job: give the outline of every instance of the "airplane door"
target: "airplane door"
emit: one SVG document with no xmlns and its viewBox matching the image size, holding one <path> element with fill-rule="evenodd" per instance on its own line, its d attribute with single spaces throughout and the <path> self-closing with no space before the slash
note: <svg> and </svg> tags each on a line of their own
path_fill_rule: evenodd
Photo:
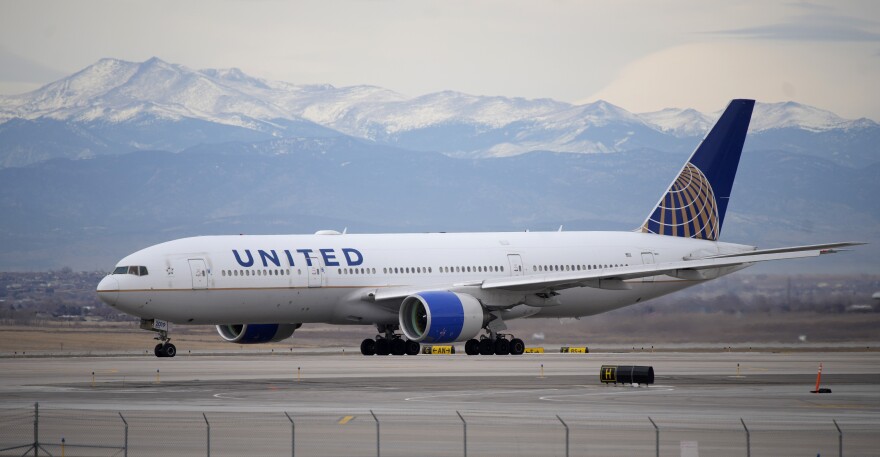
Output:
<svg viewBox="0 0 880 457">
<path fill-rule="evenodd" d="M 641 253 L 643 264 L 645 265 L 654 264 L 655 262 L 654 256 L 652 252 L 643 252 Z M 653 282 L 655 276 L 648 276 L 643 278 L 643 282 Z"/>
<path fill-rule="evenodd" d="M 511 276 L 521 276 L 524 274 L 522 261 L 520 255 L 516 254 L 508 254 L 508 259 L 510 267 Z"/>
<path fill-rule="evenodd" d="M 320 260 L 316 257 L 310 257 L 311 262 L 311 266 L 307 267 L 308 271 L 308 287 L 312 288 L 315 287 L 321 287 L 323 284 L 323 278 L 324 268 Z"/>
<path fill-rule="evenodd" d="M 192 280 L 192 289 L 207 289 L 207 271 L 205 261 L 202 259 L 190 259 L 188 260 L 190 268 Z"/>
</svg>

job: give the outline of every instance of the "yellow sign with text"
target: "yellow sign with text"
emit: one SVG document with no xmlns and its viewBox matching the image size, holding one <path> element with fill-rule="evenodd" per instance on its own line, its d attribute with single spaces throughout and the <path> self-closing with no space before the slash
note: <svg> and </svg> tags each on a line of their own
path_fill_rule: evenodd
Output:
<svg viewBox="0 0 880 457">
<path fill-rule="evenodd" d="M 524 353 L 544 353 L 545 351 L 543 347 L 537 347 L 533 348 L 525 348 Z"/>
<path fill-rule="evenodd" d="M 436 354 L 444 355 L 455 354 L 454 346 L 450 345 L 444 345 L 442 346 L 425 346 L 421 349 L 423 354 L 427 354 L 438 355 Z"/>
<path fill-rule="evenodd" d="M 589 353 L 589 351 L 588 347 L 561 347 L 560 350 L 561 353 Z"/>
</svg>

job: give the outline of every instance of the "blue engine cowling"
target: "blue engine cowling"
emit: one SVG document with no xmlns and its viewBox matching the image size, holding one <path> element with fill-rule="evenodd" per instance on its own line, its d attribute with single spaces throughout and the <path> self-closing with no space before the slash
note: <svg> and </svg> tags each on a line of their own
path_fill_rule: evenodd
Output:
<svg viewBox="0 0 880 457">
<path fill-rule="evenodd" d="M 469 295 L 446 291 L 428 291 L 408 296 L 403 301 L 399 311 L 399 318 L 400 328 L 408 339 L 418 342 L 431 343 L 445 343 L 465 341 L 476 336 L 486 322 L 487 315 L 477 299 Z"/>
<path fill-rule="evenodd" d="M 290 337 L 301 324 L 227 324 L 216 326 L 218 332 L 225 341 L 240 344 L 256 344 L 273 342 L 277 342 Z"/>
</svg>

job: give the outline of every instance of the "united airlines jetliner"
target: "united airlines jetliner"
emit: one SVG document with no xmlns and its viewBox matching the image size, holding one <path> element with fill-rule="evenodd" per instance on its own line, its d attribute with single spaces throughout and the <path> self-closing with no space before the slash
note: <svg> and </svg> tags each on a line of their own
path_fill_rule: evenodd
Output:
<svg viewBox="0 0 880 457">
<path fill-rule="evenodd" d="M 102 302 L 141 318 L 141 328 L 158 332 L 155 356 L 174 357 L 177 348 L 169 342 L 169 324 L 214 324 L 224 341 L 242 344 L 276 342 L 291 336 L 303 323 L 368 324 L 377 326 L 378 335 L 361 342 L 363 355 L 416 355 L 421 344 L 464 342 L 467 355 L 523 354 L 524 342 L 505 332 L 506 322 L 517 318 L 574 317 L 593 315 L 648 300 L 734 272 L 758 262 L 818 256 L 855 243 L 838 243 L 759 250 L 754 247 L 718 241 L 755 101 L 733 100 L 638 229 L 630 232 L 531 232 L 391 234 L 356 235 L 324 230 L 313 235 L 215 236 L 185 238 L 152 246 L 124 257 L 96 288 Z"/>
</svg>

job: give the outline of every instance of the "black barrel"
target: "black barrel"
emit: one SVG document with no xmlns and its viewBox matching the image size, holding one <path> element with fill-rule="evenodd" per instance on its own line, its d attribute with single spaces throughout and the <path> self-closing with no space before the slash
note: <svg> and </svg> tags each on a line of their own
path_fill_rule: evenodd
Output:
<svg viewBox="0 0 880 457">
<path fill-rule="evenodd" d="M 652 366 L 621 366 L 603 365 L 600 369 L 600 381 L 604 383 L 643 384 L 649 385 L 654 383 L 654 371 Z"/>
</svg>

